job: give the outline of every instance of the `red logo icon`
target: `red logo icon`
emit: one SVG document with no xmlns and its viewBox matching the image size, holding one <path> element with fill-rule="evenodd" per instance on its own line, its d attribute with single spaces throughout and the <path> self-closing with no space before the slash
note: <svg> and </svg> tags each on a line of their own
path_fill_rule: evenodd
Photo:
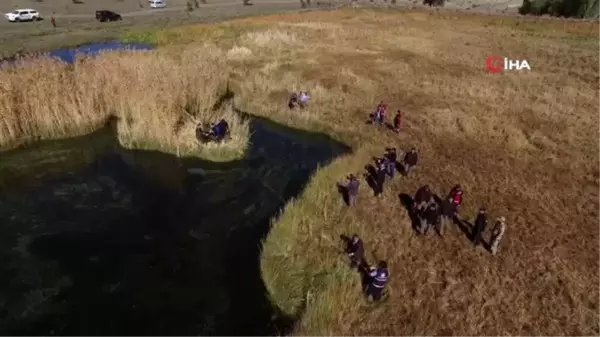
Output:
<svg viewBox="0 0 600 337">
<path fill-rule="evenodd" d="M 504 67 L 503 66 L 503 59 L 497 56 L 488 56 L 486 59 L 486 66 L 489 72 L 494 73 L 496 73 L 502 71 Z"/>
</svg>

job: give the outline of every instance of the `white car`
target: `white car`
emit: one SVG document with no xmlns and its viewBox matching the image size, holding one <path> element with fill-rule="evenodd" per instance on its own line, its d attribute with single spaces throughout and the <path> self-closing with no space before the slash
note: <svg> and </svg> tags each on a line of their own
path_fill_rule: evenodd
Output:
<svg viewBox="0 0 600 337">
<path fill-rule="evenodd" d="M 6 14 L 5 15 L 8 21 L 12 22 L 29 21 L 36 21 L 41 19 L 39 14 L 36 10 L 30 9 L 18 9 Z"/>
<path fill-rule="evenodd" d="M 149 0 L 150 8 L 164 8 L 166 7 L 166 3 L 162 0 Z"/>
</svg>

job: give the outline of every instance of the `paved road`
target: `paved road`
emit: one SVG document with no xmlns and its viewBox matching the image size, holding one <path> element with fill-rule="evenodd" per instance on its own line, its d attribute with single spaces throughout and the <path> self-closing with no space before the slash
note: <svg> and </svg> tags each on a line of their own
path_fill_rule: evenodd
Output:
<svg viewBox="0 0 600 337">
<path fill-rule="evenodd" d="M 183 11 L 187 8 L 185 5 L 175 5 L 160 9 L 145 9 L 131 12 L 119 13 L 124 17 L 134 17 L 148 15 L 157 15 L 172 12 Z M 204 4 L 200 5 L 200 9 L 205 8 L 217 8 L 222 7 L 243 6 L 242 1 L 235 1 Z M 268 1 L 264 0 L 262 1 L 253 1 L 254 5 L 258 6 L 274 4 L 285 4 L 296 5 L 300 8 L 299 0 L 272 0 Z M 56 18 L 63 18 L 82 19 L 94 17 L 94 14 L 60 14 L 56 13 Z"/>
</svg>

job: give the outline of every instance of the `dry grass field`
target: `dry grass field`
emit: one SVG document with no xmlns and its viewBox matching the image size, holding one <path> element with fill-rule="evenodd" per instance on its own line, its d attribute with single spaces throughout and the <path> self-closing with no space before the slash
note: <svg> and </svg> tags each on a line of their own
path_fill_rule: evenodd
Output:
<svg viewBox="0 0 600 337">
<path fill-rule="evenodd" d="M 230 24 L 234 27 L 252 26 L 227 48 L 238 82 L 238 107 L 286 123 L 330 133 L 352 145 L 356 152 L 316 174 L 302 198 L 290 203 L 275 224 L 264 246 L 262 262 L 264 278 L 275 302 L 292 314 L 307 305 L 295 332 L 302 335 L 463 335 L 598 334 L 598 24 L 568 23 L 558 20 L 536 22 L 515 18 L 427 12 L 344 11 L 315 14 L 275 16 Z M 492 220 L 501 215 L 508 219 L 508 229 L 499 256 L 493 257 L 481 248 L 474 249 L 460 229 L 453 228 L 444 236 L 416 237 L 397 194 L 411 193 L 427 182 L 442 196 L 456 183 L 461 183 L 467 194 L 461 217 L 472 221 L 477 207 L 487 205 Z M 387 145 L 404 150 L 416 145 L 423 158 L 415 175 L 408 179 L 399 178 L 387 187 L 383 200 L 375 199 L 364 181 L 356 210 L 346 210 L 334 186 L 349 172 L 360 173 L 373 155 L 381 155 Z M 374 306 L 361 297 L 358 274 L 348 269 L 345 256 L 340 252 L 340 234 L 358 233 L 365 241 L 369 262 L 386 258 L 393 273 L 385 302 Z M 368 114 L 381 99 L 405 112 L 405 128 L 399 136 L 364 124 Z M 532 72 L 487 74 L 483 61 L 490 53 L 531 62 Z M 313 96 L 312 107 L 303 113 L 289 112 L 285 107 L 285 91 L 307 89 Z M 203 28 L 184 28 L 177 32 L 182 36 L 196 36 Z"/>
<path fill-rule="evenodd" d="M 598 24 L 556 20 L 539 20 L 448 12 L 447 11 L 348 10 L 279 15 L 207 25 L 155 30 L 150 37 L 163 48 L 156 52 L 134 56 L 108 56 L 82 64 L 68 79 L 83 84 L 58 89 L 71 93 L 64 103 L 42 83 L 28 87 L 36 73 L 20 78 L 0 75 L 2 86 L 11 88 L 11 97 L 0 96 L 3 121 L 2 137 L 7 140 L 48 130 L 69 133 L 73 121 L 81 128 L 91 128 L 110 108 L 145 124 L 124 133 L 134 144 L 139 134 L 150 135 L 163 118 L 173 121 L 182 113 L 173 108 L 186 91 L 199 86 L 195 83 L 169 89 L 169 95 L 156 95 L 155 86 L 176 82 L 174 77 L 164 76 L 171 68 L 196 70 L 205 76 L 193 81 L 206 81 L 216 73 L 229 75 L 235 94 L 235 107 L 298 128 L 316 130 L 329 134 L 353 147 L 355 152 L 318 171 L 301 197 L 288 204 L 264 243 L 262 261 L 263 277 L 273 301 L 285 311 L 300 316 L 295 335 L 598 335 L 599 230 L 598 225 L 599 154 L 598 123 Z M 477 207 L 487 205 L 491 222 L 497 216 L 506 216 L 508 227 L 498 256 L 493 257 L 481 247 L 474 249 L 460 229 L 451 227 L 443 238 L 430 233 L 425 237 L 416 236 L 397 194 L 411 193 L 427 182 L 442 196 L 456 183 L 461 183 L 466 194 L 460 217 L 472 221 Z M 356 210 L 346 209 L 334 185 L 349 173 L 362 173 L 364 165 L 390 145 L 402 150 L 416 146 L 422 157 L 411 178 L 399 178 L 387 185 L 384 197 L 376 200 L 363 180 Z M 369 262 L 387 259 L 392 275 L 384 302 L 374 305 L 361 296 L 359 276 L 348 268 L 339 236 L 357 233 L 364 239 Z M 404 128 L 399 135 L 365 124 L 368 115 L 380 100 L 405 113 Z M 530 61 L 532 72 L 487 73 L 484 59 L 491 54 Z M 312 105 L 302 112 L 287 110 L 286 103 L 288 91 L 309 90 Z M 104 99 L 116 98 L 101 108 L 80 99 L 82 89 Z M 65 75 L 59 66 L 44 64 L 32 69 L 53 69 L 58 79 Z M 111 71 L 130 74 L 125 82 L 109 80 Z M 158 140 L 171 139 L 162 129 L 151 135 Z M 195 48 L 206 48 L 196 59 Z M 23 103 L 25 93 L 35 97 Z"/>
</svg>

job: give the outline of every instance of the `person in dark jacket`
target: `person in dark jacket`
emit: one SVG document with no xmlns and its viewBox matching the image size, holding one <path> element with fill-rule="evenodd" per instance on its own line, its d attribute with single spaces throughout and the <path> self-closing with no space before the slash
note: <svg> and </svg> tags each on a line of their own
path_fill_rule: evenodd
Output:
<svg viewBox="0 0 600 337">
<path fill-rule="evenodd" d="M 430 203 L 434 202 L 433 195 L 433 194 L 429 186 L 430 185 L 425 185 L 420 188 L 419 188 L 415 194 L 414 200 L 413 207 L 417 212 L 423 212 L 427 207 Z"/>
<path fill-rule="evenodd" d="M 383 194 L 383 187 L 386 179 L 387 171 L 385 165 L 382 160 L 378 160 L 378 163 L 376 173 L 376 179 L 377 191 L 376 195 L 378 195 L 378 196 Z"/>
<path fill-rule="evenodd" d="M 426 234 L 429 228 L 432 227 L 436 228 L 439 220 L 440 212 L 438 205 L 434 202 L 431 202 L 425 210 L 423 215 L 421 219 L 421 225 L 419 229 L 420 234 Z"/>
<path fill-rule="evenodd" d="M 366 262 L 364 258 L 364 248 L 362 240 L 357 236 L 359 235 L 354 234 L 347 244 L 346 251 L 351 261 L 351 268 L 360 267 L 366 266 Z"/>
<path fill-rule="evenodd" d="M 405 153 L 402 164 L 403 169 L 405 177 L 406 176 L 408 176 L 411 170 L 417 165 L 418 161 L 418 154 L 415 148 L 412 148 L 411 150 L 406 153 Z"/>
<path fill-rule="evenodd" d="M 389 169 L 390 165 L 390 161 L 386 154 L 385 156 L 378 160 L 378 169 L 381 170 L 385 171 L 386 179 L 386 181 L 392 178 L 393 177 L 391 173 L 390 175 Z"/>
<path fill-rule="evenodd" d="M 220 121 L 221 125 L 222 136 L 224 137 L 228 137 L 230 133 L 230 130 L 228 122 L 224 119 L 223 119 Z"/>
<path fill-rule="evenodd" d="M 367 297 L 372 297 L 374 301 L 379 301 L 382 297 L 383 291 L 389 279 L 389 273 L 386 261 L 380 261 L 377 268 L 372 268 L 369 274 L 371 278 L 371 283 L 367 285 L 366 291 Z"/>
<path fill-rule="evenodd" d="M 224 139 L 229 133 L 229 126 L 226 120 L 222 119 L 212 127 L 211 131 L 215 140 L 220 141 Z"/>
<path fill-rule="evenodd" d="M 393 120 L 393 127 L 395 132 L 398 133 L 400 132 L 402 117 L 402 115 L 401 110 L 397 110 L 397 112 Z"/>
<path fill-rule="evenodd" d="M 348 196 L 348 203 L 350 207 L 351 207 L 355 206 L 359 188 L 359 182 L 355 175 L 351 173 L 348 177 L 348 182 L 346 186 L 345 186 Z"/>
<path fill-rule="evenodd" d="M 442 203 L 441 212 L 441 216 L 438 231 L 439 235 L 443 236 L 444 229 L 452 220 L 456 214 L 456 207 L 453 202 L 453 198 L 446 198 Z"/>
<path fill-rule="evenodd" d="M 486 209 L 483 207 L 481 207 L 476 218 L 474 225 L 472 237 L 473 237 L 473 242 L 474 246 L 478 246 L 481 243 L 482 239 L 482 235 L 487 225 L 487 218 Z"/>
<path fill-rule="evenodd" d="M 294 109 L 298 103 L 298 94 L 294 92 L 295 93 L 292 93 L 289 99 L 288 104 L 289 109 Z"/>
<path fill-rule="evenodd" d="M 386 154 L 387 162 L 387 173 L 389 177 L 393 179 L 395 175 L 397 158 L 396 148 L 392 148 L 388 150 Z"/>
<path fill-rule="evenodd" d="M 397 161 L 397 151 L 395 147 L 387 149 L 387 153 L 386 156 L 389 160 L 395 164 Z"/>
</svg>

